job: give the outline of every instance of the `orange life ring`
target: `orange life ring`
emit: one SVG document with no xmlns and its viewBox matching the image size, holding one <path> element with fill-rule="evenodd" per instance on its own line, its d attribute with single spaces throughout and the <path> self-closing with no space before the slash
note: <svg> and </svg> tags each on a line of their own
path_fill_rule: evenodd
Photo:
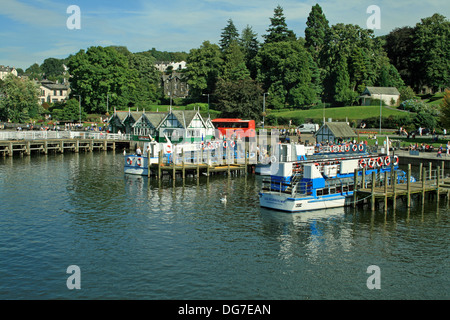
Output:
<svg viewBox="0 0 450 320">
<path fill-rule="evenodd" d="M 362 144 L 360 144 L 358 148 L 360 152 L 364 150 L 364 145 Z"/>
<path fill-rule="evenodd" d="M 370 158 L 368 162 L 368 166 L 369 168 L 373 168 L 376 161 L 372 158 Z"/>
<path fill-rule="evenodd" d="M 389 166 L 391 163 L 390 157 L 388 156 L 386 156 L 385 159 L 384 164 L 387 166 Z"/>
<path fill-rule="evenodd" d="M 132 158 L 128 157 L 127 160 L 127 164 L 130 165 L 131 165 L 133 161 Z"/>
<path fill-rule="evenodd" d="M 350 145 L 346 144 L 344 148 L 345 152 L 349 152 L 350 150 Z"/>
<path fill-rule="evenodd" d="M 353 144 L 352 147 L 352 151 L 355 152 L 358 150 L 358 146 L 355 144 Z"/>
<path fill-rule="evenodd" d="M 142 158 L 138 158 L 137 161 L 137 163 L 135 163 L 139 166 L 143 165 L 142 164 Z"/>
</svg>

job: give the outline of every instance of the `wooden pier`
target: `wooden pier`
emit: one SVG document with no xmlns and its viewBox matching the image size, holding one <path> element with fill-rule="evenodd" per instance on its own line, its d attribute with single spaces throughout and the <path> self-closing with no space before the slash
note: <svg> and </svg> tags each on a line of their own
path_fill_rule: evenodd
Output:
<svg viewBox="0 0 450 320">
<path fill-rule="evenodd" d="M 63 153 L 66 151 L 76 152 L 77 153 L 81 151 L 90 152 L 97 150 L 101 150 L 105 151 L 110 150 L 115 150 L 120 145 L 125 144 L 128 149 L 130 141 L 122 141 L 102 139 L 43 139 L 41 140 L 18 140 L 0 141 L 0 155 L 4 157 L 8 156 L 11 157 L 16 154 L 21 155 L 31 156 L 32 153 L 43 154 L 47 154 L 50 152 L 59 153 Z"/>
<path fill-rule="evenodd" d="M 184 181 L 187 175 L 191 175 L 197 177 L 197 179 L 202 175 L 209 177 L 216 174 L 237 175 L 251 173 L 255 173 L 255 165 L 249 164 L 248 157 L 238 162 L 236 159 L 230 160 L 225 158 L 222 163 L 215 163 L 208 158 L 208 154 L 204 157 L 202 153 L 199 158 L 200 159 L 196 164 L 186 160 L 183 152 L 180 158 L 170 163 L 163 163 L 163 154 L 160 150 L 158 157 L 158 163 L 148 164 L 148 178 L 153 176 L 160 180 L 165 176 L 169 176 L 174 182 L 179 175 Z"/>
<path fill-rule="evenodd" d="M 371 210 L 375 210 L 376 206 L 379 202 L 384 202 L 384 210 L 387 211 L 388 201 L 392 202 L 393 206 L 395 207 L 397 199 L 402 198 L 407 208 L 411 208 L 411 196 L 418 195 L 424 204 L 426 194 L 431 194 L 435 195 L 438 202 L 441 195 L 446 195 L 449 202 L 450 200 L 450 177 L 446 177 L 444 171 L 444 163 L 433 170 L 430 162 L 427 169 L 421 162 L 419 171 L 420 173 L 416 182 L 411 182 L 411 163 L 408 166 L 404 183 L 398 183 L 397 171 L 385 172 L 377 176 L 374 171 L 370 176 L 365 176 L 364 172 L 360 176 L 358 170 L 355 170 L 354 177 L 354 181 L 356 181 L 352 202 L 354 207 L 359 203 L 366 201 L 370 201 L 371 206 Z"/>
</svg>

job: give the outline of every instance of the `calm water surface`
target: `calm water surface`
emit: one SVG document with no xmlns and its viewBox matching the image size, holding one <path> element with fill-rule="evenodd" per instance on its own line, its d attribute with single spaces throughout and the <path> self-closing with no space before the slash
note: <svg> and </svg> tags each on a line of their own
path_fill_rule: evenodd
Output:
<svg viewBox="0 0 450 320">
<path fill-rule="evenodd" d="M 216 177 L 187 180 L 184 188 L 180 179 L 175 186 L 167 179 L 160 188 L 158 183 L 145 177 L 124 176 L 121 153 L 94 153 L 5 158 L 0 159 L 0 299 L 449 299 L 449 277 L 449 206 L 446 200 L 428 200 L 424 207 L 419 200 L 413 200 L 413 207 L 409 212 L 400 200 L 395 211 L 390 207 L 386 216 L 381 212 L 372 213 L 366 208 L 349 208 L 298 214 L 283 213 L 259 208 L 258 201 L 260 177 Z M 68 290 L 66 268 L 75 264 L 81 269 L 81 290 Z M 381 289 L 368 290 L 367 284 L 367 267 L 377 265 L 381 272 Z M 225 206 L 219 200 L 225 193 L 229 199 Z"/>
</svg>

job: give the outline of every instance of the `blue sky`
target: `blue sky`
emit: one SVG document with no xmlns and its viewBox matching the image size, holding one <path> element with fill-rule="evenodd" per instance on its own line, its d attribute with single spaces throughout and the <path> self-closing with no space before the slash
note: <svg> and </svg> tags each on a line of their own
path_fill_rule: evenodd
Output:
<svg viewBox="0 0 450 320">
<path fill-rule="evenodd" d="M 187 51 L 200 46 L 203 41 L 208 40 L 213 43 L 218 43 L 222 31 L 230 17 L 240 32 L 248 24 L 260 37 L 267 31 L 275 7 L 279 4 L 283 7 L 288 26 L 299 36 L 303 36 L 307 17 L 313 5 L 319 3 L 331 25 L 338 23 L 351 23 L 366 28 L 366 22 L 371 14 L 365 12 L 370 5 L 380 6 L 381 29 L 375 31 L 376 35 L 387 34 L 396 27 L 413 26 L 422 19 L 438 12 L 450 19 L 450 1 L 444 0 L 326 0 L 221 0 L 132 0 L 128 1 L 104 0 L 0 0 L 0 65 L 7 65 L 25 69 L 35 62 L 40 64 L 48 57 L 64 58 L 79 51 L 94 46 L 123 45 L 133 52 L 145 51 L 154 48 L 163 51 Z M 71 30 L 67 28 L 66 21 L 71 15 L 65 12 L 70 5 L 77 5 L 81 11 L 81 30 Z"/>
</svg>

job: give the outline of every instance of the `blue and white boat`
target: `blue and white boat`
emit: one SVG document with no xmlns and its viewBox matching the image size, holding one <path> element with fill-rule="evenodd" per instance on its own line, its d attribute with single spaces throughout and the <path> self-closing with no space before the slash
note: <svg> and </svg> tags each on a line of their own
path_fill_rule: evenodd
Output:
<svg viewBox="0 0 450 320">
<path fill-rule="evenodd" d="M 270 179 L 263 180 L 262 190 L 259 194 L 261 207 L 290 212 L 297 212 L 342 207 L 351 204 L 353 200 L 354 180 L 354 170 L 366 168 L 366 180 L 371 178 L 373 171 L 381 180 L 384 176 L 384 172 L 390 172 L 396 169 L 399 182 L 406 182 L 406 173 L 398 168 L 398 156 L 376 155 L 350 156 L 339 157 L 310 161 L 279 163 L 275 174 L 271 174 Z M 359 171 L 359 177 L 363 173 Z"/>
</svg>

